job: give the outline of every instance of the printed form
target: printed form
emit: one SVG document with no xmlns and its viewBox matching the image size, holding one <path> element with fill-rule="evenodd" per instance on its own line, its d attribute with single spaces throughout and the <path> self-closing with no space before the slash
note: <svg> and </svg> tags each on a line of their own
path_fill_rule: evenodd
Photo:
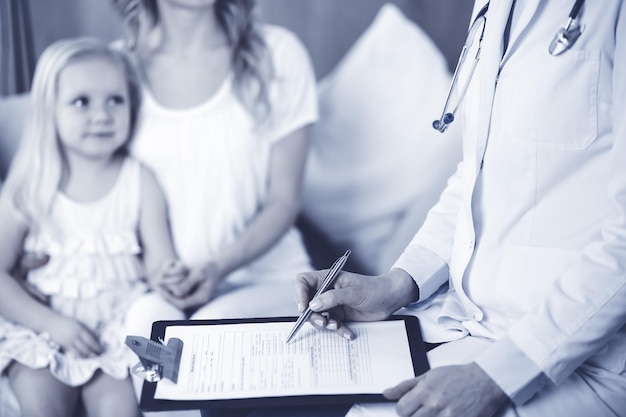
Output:
<svg viewBox="0 0 626 417">
<path fill-rule="evenodd" d="M 293 322 L 255 323 L 173 326 L 166 327 L 165 340 L 175 337 L 183 340 L 184 345 L 181 359 L 177 385 L 163 378 L 157 385 L 154 398 L 172 400 L 197 400 L 254 398 L 273 396 L 343 394 L 379 394 L 385 389 L 414 376 L 409 344 L 403 321 L 384 321 L 368 323 L 352 323 L 350 327 L 357 337 L 350 342 L 331 332 L 317 330 L 307 322 L 289 344 L 284 343 L 293 326 Z"/>
</svg>

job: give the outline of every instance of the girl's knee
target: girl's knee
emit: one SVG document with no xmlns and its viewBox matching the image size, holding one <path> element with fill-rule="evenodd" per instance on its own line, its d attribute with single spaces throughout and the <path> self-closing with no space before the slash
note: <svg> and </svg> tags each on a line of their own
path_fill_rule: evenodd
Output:
<svg viewBox="0 0 626 417">
<path fill-rule="evenodd" d="M 70 417 L 76 415 L 77 402 L 70 403 L 58 398 L 53 401 L 40 401 L 40 399 L 35 399 L 31 393 L 31 399 L 24 402 L 18 401 L 20 408 L 21 417 Z"/>
<path fill-rule="evenodd" d="M 67 404 L 54 404 L 46 403 L 44 404 L 38 401 L 28 401 L 25 403 L 19 403 L 21 416 L 24 417 L 69 417 L 74 416 L 76 407 L 71 407 Z"/>
<path fill-rule="evenodd" d="M 8 370 L 10 385 L 19 405 L 21 417 L 64 417 L 73 416 L 77 407 L 78 399 L 78 388 L 69 387 L 52 376 L 48 369 L 31 369 L 18 363 L 13 363 Z"/>
</svg>

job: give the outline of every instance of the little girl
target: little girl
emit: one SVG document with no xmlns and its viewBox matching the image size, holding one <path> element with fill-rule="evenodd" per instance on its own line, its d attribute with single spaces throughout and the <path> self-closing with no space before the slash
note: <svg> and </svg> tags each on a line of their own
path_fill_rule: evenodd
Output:
<svg viewBox="0 0 626 417">
<path fill-rule="evenodd" d="M 127 147 L 132 136 L 140 99 L 137 78 L 125 55 L 94 39 L 80 38 L 53 43 L 42 55 L 36 69 L 31 96 L 32 116 L 0 196 L 0 360 L 0 371 L 7 374 L 23 416 L 71 416 L 80 400 L 90 416 L 140 416 L 127 369 L 127 350 L 121 330 L 127 306 L 149 286 L 142 278 L 157 276 L 165 260 L 176 259 L 167 222 L 165 201 L 153 174 L 127 155 Z M 12 277 L 9 272 L 22 251 L 46 253 L 50 258 L 46 265 L 29 273 L 25 281 Z"/>
</svg>

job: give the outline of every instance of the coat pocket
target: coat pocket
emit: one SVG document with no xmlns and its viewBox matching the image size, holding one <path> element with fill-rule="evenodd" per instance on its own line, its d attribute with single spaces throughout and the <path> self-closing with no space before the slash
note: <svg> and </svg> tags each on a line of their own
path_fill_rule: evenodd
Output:
<svg viewBox="0 0 626 417">
<path fill-rule="evenodd" d="M 539 149 L 554 150 L 585 150 L 598 136 L 598 93 L 600 62 L 600 52 L 572 50 L 562 55 L 555 57 L 542 50 L 533 51 L 522 66 L 513 66 L 509 71 L 503 70 L 498 85 L 501 94 L 506 95 L 508 104 L 504 119 L 504 134 L 514 143 Z"/>
</svg>

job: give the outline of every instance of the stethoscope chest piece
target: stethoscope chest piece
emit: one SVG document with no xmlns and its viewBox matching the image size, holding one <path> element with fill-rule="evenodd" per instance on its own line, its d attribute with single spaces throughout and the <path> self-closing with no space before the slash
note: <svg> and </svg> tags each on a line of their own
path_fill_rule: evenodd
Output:
<svg viewBox="0 0 626 417">
<path fill-rule="evenodd" d="M 486 15 L 489 5 L 488 1 L 478 13 L 470 29 L 455 70 L 452 79 L 441 117 L 432 123 L 432 127 L 442 133 L 446 131 L 448 125 L 454 121 L 456 111 L 459 107 L 468 87 L 478 63 L 481 49 L 481 44 L 485 31 L 486 19 Z M 570 12 L 566 25 L 559 29 L 549 46 L 549 53 L 554 56 L 558 56 L 571 48 L 576 42 L 582 33 L 582 29 L 578 17 L 585 0 L 576 0 Z M 462 67 L 469 49 L 474 42 L 474 37 L 478 34 L 478 46 L 473 60 L 467 72 L 466 80 L 462 86 L 457 86 L 459 71 Z"/>
<path fill-rule="evenodd" d="M 585 0 L 576 0 L 570 12 L 566 26 L 560 29 L 556 34 L 549 46 L 549 53 L 554 56 L 557 56 L 570 49 L 578 39 L 582 32 L 581 26 L 578 22 L 578 16 Z"/>
<path fill-rule="evenodd" d="M 582 31 L 580 26 L 574 19 L 570 19 L 567 25 L 559 30 L 556 34 L 549 46 L 549 51 L 551 55 L 556 56 L 561 54 L 571 48 L 580 36 Z"/>
</svg>

